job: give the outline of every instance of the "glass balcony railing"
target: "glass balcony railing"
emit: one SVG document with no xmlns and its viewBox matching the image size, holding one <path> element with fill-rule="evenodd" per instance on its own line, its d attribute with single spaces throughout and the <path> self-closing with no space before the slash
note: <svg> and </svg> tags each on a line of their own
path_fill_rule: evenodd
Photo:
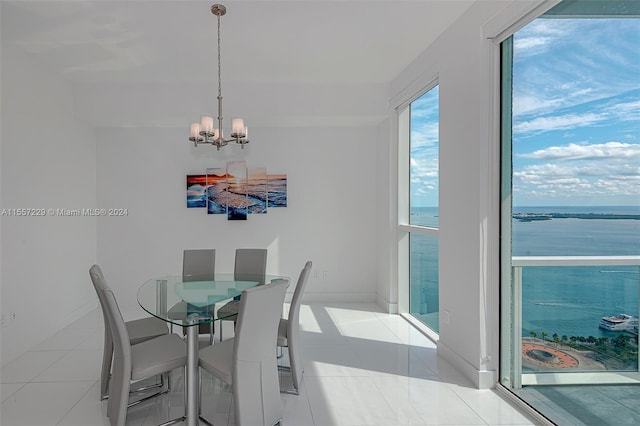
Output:
<svg viewBox="0 0 640 426">
<path fill-rule="evenodd" d="M 511 386 L 517 388 L 527 385 L 558 384 L 615 384 L 640 382 L 640 367 L 638 353 L 638 327 L 640 288 L 640 256 L 536 256 L 536 257 L 512 257 L 511 334 Z"/>
</svg>

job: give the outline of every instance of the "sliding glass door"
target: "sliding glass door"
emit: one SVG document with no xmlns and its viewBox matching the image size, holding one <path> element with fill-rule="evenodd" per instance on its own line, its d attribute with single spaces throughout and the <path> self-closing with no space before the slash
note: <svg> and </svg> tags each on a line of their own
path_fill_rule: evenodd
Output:
<svg viewBox="0 0 640 426">
<path fill-rule="evenodd" d="M 501 383 L 511 389 L 542 385 L 596 384 L 640 384 L 638 349 L 638 329 L 640 282 L 640 65 L 640 2 L 612 1 L 564 1 L 502 42 L 502 235 L 501 250 L 502 272 Z"/>
</svg>

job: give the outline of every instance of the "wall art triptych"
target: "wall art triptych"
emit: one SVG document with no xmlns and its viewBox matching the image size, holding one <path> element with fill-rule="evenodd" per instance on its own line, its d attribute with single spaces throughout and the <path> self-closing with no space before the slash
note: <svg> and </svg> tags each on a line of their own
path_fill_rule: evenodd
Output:
<svg viewBox="0 0 640 426">
<path fill-rule="evenodd" d="M 226 214 L 229 220 L 247 220 L 248 214 L 266 214 L 269 207 L 287 207 L 287 174 L 268 174 L 265 167 L 247 167 L 246 161 L 231 161 L 221 168 L 206 168 L 206 174 L 192 175 L 187 175 L 186 181 L 187 187 L 187 208 L 206 208 L 207 214 Z"/>
</svg>

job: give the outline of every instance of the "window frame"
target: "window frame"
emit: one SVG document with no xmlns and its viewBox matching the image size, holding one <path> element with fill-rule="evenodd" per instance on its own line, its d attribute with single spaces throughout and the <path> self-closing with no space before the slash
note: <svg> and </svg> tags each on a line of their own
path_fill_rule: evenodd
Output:
<svg viewBox="0 0 640 426">
<path fill-rule="evenodd" d="M 440 86 L 437 75 L 411 97 L 396 108 L 398 144 L 398 197 L 398 223 L 397 227 L 398 237 L 398 308 L 398 313 L 434 341 L 438 341 L 438 333 L 414 317 L 410 312 L 410 234 L 439 237 L 439 227 L 416 225 L 410 223 L 410 188 L 411 168 L 410 164 L 411 156 L 411 107 L 412 103 L 433 89 Z"/>
</svg>

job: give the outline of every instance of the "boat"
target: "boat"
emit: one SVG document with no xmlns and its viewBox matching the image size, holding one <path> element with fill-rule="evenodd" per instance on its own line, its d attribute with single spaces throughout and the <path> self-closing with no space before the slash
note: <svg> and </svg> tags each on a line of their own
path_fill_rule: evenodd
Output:
<svg viewBox="0 0 640 426">
<path fill-rule="evenodd" d="M 631 331 L 637 329 L 638 325 L 638 318 L 632 316 L 627 314 L 620 314 L 615 316 L 606 316 L 602 318 L 599 324 L 599 328 L 606 330 L 613 331 L 624 331 L 628 330 Z"/>
</svg>

